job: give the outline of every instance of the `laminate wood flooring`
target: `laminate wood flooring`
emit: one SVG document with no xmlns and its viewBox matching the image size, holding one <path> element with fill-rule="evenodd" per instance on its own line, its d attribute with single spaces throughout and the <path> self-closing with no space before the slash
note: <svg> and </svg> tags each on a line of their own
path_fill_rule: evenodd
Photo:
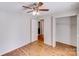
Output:
<svg viewBox="0 0 79 59">
<path fill-rule="evenodd" d="M 75 47 L 61 43 L 58 43 L 58 41 L 55 48 L 54 48 L 51 46 L 44 44 L 43 41 L 38 40 L 38 41 L 33 42 L 27 45 L 17 49 L 11 52 L 5 54 L 2 56 L 76 56 L 77 55 L 76 51 L 76 47 Z"/>
</svg>

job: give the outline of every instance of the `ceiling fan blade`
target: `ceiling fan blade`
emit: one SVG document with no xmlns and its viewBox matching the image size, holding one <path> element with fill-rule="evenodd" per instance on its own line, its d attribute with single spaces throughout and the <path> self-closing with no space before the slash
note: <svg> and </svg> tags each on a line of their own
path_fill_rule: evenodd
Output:
<svg viewBox="0 0 79 59">
<path fill-rule="evenodd" d="M 49 11 L 49 9 L 39 9 L 39 11 Z"/>
<path fill-rule="evenodd" d="M 33 12 L 33 10 L 29 11 L 27 13 Z"/>
<path fill-rule="evenodd" d="M 32 4 L 37 7 L 35 8 L 37 8 L 43 5 L 43 3 L 42 2 L 39 2 Z"/>
<path fill-rule="evenodd" d="M 44 3 L 40 2 L 39 1 L 38 6 L 42 6 L 43 4 Z"/>
<path fill-rule="evenodd" d="M 30 9 L 33 9 L 27 6 L 22 6 L 22 7 Z"/>
</svg>

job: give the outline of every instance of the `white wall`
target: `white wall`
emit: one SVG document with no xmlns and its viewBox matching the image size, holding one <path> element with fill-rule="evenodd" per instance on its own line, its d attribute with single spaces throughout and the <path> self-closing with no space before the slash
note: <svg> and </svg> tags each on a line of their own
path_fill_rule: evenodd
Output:
<svg viewBox="0 0 79 59">
<path fill-rule="evenodd" d="M 1 55 L 5 53 L 13 50 L 26 44 L 30 43 L 30 21 L 29 16 L 26 15 L 21 13 L 22 14 L 16 13 L 7 12 L 3 11 L 0 11 L 0 55 Z"/>
<path fill-rule="evenodd" d="M 76 19 L 76 16 L 73 17 L 61 17 L 61 18 L 58 18 L 56 20 L 57 23 L 56 23 L 56 39 L 58 42 L 62 42 L 63 43 L 71 45 L 76 46 L 77 43 L 77 38 L 76 37 L 77 35 L 76 35 L 76 32 L 77 30 L 76 30 L 76 24 L 77 24 L 76 21 L 77 19 Z M 75 21 L 75 22 L 74 21 Z M 74 24 L 75 23 L 75 24 Z M 71 35 L 72 34 L 72 35 Z"/>
<path fill-rule="evenodd" d="M 77 15 L 78 12 L 76 11 L 70 11 L 72 12 L 68 11 L 70 12 L 66 11 L 68 12 L 56 13 L 58 14 L 53 14 L 56 18 L 65 17 L 67 17 Z"/>
</svg>

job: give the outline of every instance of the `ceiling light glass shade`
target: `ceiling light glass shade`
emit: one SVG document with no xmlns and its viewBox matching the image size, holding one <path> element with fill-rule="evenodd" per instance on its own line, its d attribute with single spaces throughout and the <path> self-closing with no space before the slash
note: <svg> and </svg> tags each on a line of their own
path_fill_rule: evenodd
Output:
<svg viewBox="0 0 79 59">
<path fill-rule="evenodd" d="M 38 13 L 35 11 L 33 11 L 33 15 L 36 15 Z"/>
<path fill-rule="evenodd" d="M 39 15 L 39 12 L 35 13 L 38 15 Z"/>
<path fill-rule="evenodd" d="M 39 12 L 33 11 L 33 15 L 39 15 Z"/>
</svg>

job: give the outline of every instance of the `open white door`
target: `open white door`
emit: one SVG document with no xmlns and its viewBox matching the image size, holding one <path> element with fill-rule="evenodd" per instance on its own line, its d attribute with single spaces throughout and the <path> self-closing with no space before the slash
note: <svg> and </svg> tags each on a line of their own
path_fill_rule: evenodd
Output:
<svg viewBox="0 0 79 59">
<path fill-rule="evenodd" d="M 77 54 L 79 57 L 79 15 L 77 15 Z"/>
<path fill-rule="evenodd" d="M 51 19 L 52 18 L 48 17 L 44 19 L 44 43 L 48 45 L 52 45 L 52 43 L 51 38 L 52 40 L 51 35 Z"/>
<path fill-rule="evenodd" d="M 56 45 L 56 21 L 54 17 L 53 16 L 49 17 L 51 16 L 47 17 L 44 21 L 44 43 L 52 46 L 53 47 L 57 46 Z"/>
<path fill-rule="evenodd" d="M 30 21 L 32 21 L 31 24 L 32 25 L 31 28 L 31 38 L 32 36 L 31 40 L 32 38 L 31 42 L 33 42 L 37 40 L 38 38 L 38 24 L 37 20 L 33 19 Z"/>
</svg>

